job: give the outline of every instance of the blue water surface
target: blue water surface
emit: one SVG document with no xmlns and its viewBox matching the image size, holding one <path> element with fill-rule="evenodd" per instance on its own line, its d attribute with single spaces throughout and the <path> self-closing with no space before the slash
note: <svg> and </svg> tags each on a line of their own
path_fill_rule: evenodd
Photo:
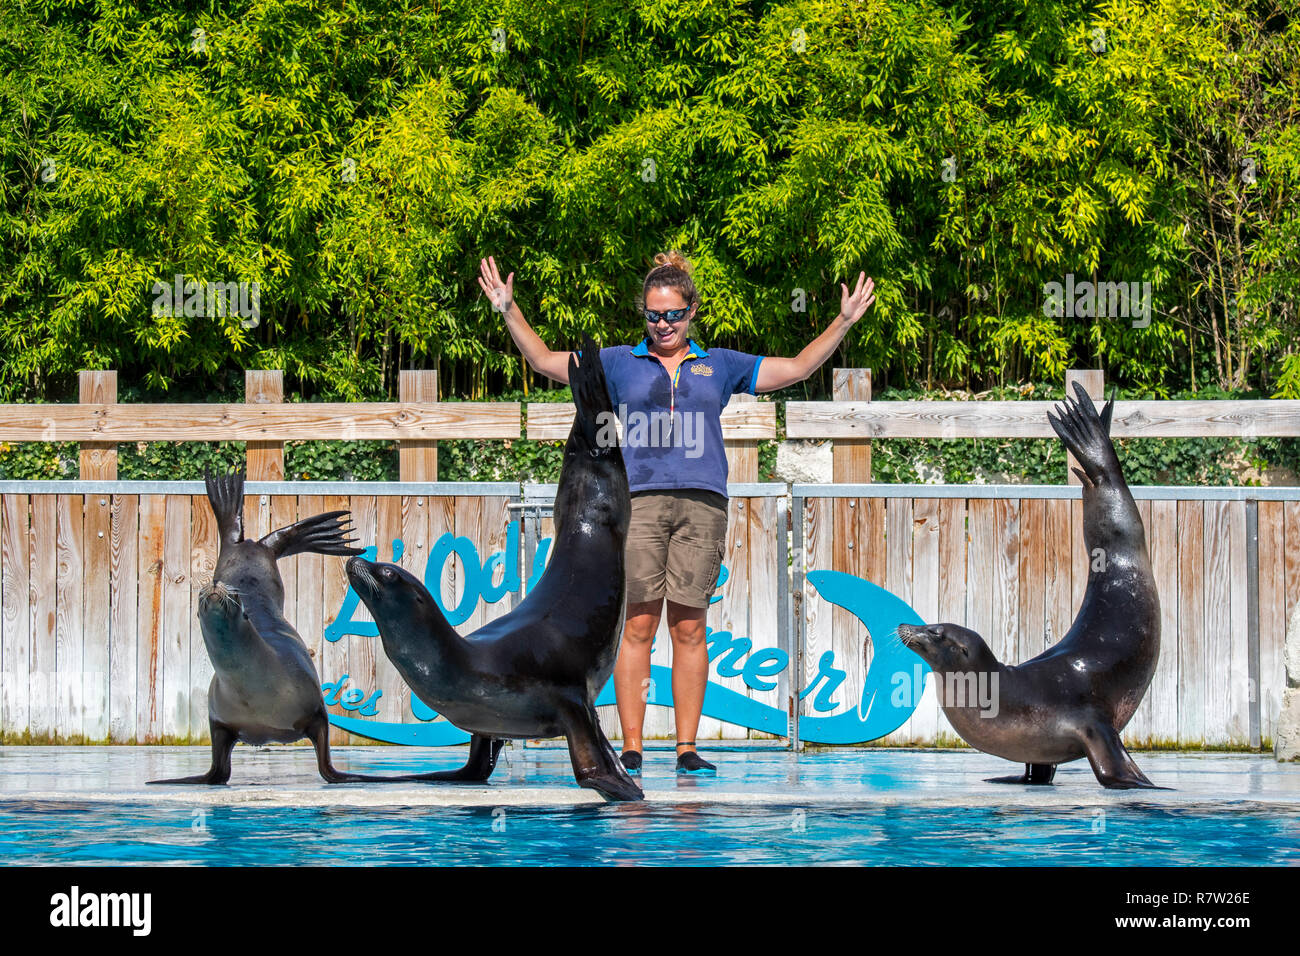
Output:
<svg viewBox="0 0 1300 956">
<path fill-rule="evenodd" d="M 76 865 L 170 864 L 215 865 L 649 865 L 653 866 L 746 865 L 1086 865 L 1090 866 L 1295 865 L 1300 863 L 1300 812 L 1232 810 L 1213 814 L 1190 809 L 1149 807 L 1024 809 L 822 805 L 809 807 L 696 804 L 666 805 L 630 804 L 548 808 L 317 808 L 193 807 L 12 802 L 0 806 L 0 862 L 9 865 L 57 864 Z"/>
</svg>

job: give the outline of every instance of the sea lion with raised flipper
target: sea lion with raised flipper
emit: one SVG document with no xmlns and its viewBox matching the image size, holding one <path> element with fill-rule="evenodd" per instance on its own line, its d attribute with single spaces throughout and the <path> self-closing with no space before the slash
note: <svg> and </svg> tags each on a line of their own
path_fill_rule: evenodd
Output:
<svg viewBox="0 0 1300 956">
<path fill-rule="evenodd" d="M 319 677 L 307 646 L 284 615 L 284 587 L 277 568 L 277 559 L 304 552 L 351 557 L 363 552 L 346 535 L 352 530 L 345 526 L 347 511 L 335 511 L 306 518 L 255 541 L 243 539 L 244 474 L 238 471 L 221 477 L 204 474 L 208 497 L 218 524 L 219 553 L 212 581 L 200 592 L 198 613 L 202 634 L 214 671 L 207 696 L 213 762 L 207 774 L 149 782 L 155 784 L 226 784 L 231 776 L 231 751 L 238 740 L 254 745 L 310 739 L 314 745 L 320 774 L 328 783 L 391 780 L 339 772 L 331 765 L 328 740 L 329 726 Z"/>
<path fill-rule="evenodd" d="M 926 660 L 934 671 L 940 705 L 955 730 L 974 748 L 1027 765 L 1023 775 L 994 779 L 1001 783 L 1049 784 L 1058 764 L 1086 757 L 1099 782 L 1107 788 L 1158 788 L 1140 771 L 1121 742 L 1120 733 L 1138 707 L 1154 675 L 1159 653 L 1160 609 L 1142 522 L 1109 435 L 1113 398 L 1099 415 L 1084 387 L 1075 382 L 1076 400 L 1068 398 L 1048 418 L 1057 434 L 1082 467 L 1073 469 L 1082 481 L 1084 539 L 1091 565 L 1084 598 L 1075 621 L 1063 639 L 1039 656 L 1016 666 L 1001 665 L 979 634 L 953 624 L 898 626 L 900 640 Z"/>
<path fill-rule="evenodd" d="M 630 515 L 628 482 L 598 348 L 588 339 L 578 356 L 570 356 L 569 376 L 577 411 L 567 442 L 554 505 L 555 533 L 551 559 L 537 584 L 515 609 L 463 638 L 453 629 L 422 582 L 398 566 L 351 558 L 346 567 L 352 586 L 374 616 L 385 651 L 403 679 L 423 702 L 472 735 L 469 761 L 462 770 L 413 776 L 406 779 L 486 781 L 504 739 L 566 736 L 576 780 L 611 801 L 641 800 L 644 794 L 626 772 L 599 726 L 594 701 L 612 673 L 622 630 L 625 584 L 624 549 Z"/>
</svg>

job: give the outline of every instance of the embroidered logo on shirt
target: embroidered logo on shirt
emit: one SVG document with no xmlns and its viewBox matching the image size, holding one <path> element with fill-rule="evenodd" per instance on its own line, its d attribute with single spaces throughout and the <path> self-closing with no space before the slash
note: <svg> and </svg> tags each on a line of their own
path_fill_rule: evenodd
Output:
<svg viewBox="0 0 1300 956">
<path fill-rule="evenodd" d="M 689 367 L 692 374 L 706 376 L 712 376 L 714 370 L 708 365 L 695 364 Z"/>
</svg>

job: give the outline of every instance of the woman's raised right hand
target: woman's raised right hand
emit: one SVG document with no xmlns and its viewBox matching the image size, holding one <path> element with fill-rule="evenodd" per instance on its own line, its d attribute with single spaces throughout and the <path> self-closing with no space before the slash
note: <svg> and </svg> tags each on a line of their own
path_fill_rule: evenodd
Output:
<svg viewBox="0 0 1300 956">
<path fill-rule="evenodd" d="M 494 310 L 504 314 L 508 312 L 513 301 L 513 272 L 508 275 L 506 281 L 502 281 L 493 257 L 489 257 L 481 260 L 480 265 L 481 274 L 478 281 L 485 295 L 491 303 Z"/>
</svg>

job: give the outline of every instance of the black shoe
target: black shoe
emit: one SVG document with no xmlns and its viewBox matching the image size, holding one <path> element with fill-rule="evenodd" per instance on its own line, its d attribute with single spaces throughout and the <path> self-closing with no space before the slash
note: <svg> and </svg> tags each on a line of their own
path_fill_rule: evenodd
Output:
<svg viewBox="0 0 1300 956">
<path fill-rule="evenodd" d="M 695 751 L 688 751 L 677 756 L 676 773 L 681 774 L 716 774 L 716 766 L 704 760 Z"/>
<path fill-rule="evenodd" d="M 625 751 L 619 756 L 620 761 L 626 770 L 630 775 L 639 775 L 642 767 L 642 754 L 638 751 Z"/>
</svg>

